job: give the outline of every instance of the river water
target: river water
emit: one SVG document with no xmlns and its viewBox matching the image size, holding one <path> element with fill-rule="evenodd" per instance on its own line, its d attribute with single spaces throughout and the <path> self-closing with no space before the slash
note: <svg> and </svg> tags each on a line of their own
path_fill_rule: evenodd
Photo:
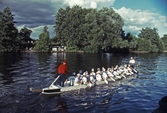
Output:
<svg viewBox="0 0 167 113">
<path fill-rule="evenodd" d="M 155 110 L 159 106 L 158 101 L 163 97 L 167 95 L 167 53 L 131 54 L 115 54 L 110 53 L 98 54 L 72 53 L 26 53 L 17 54 L 7 53 L 1 53 L 0 56 L 0 113 L 61 113 L 64 111 L 61 109 L 57 110 L 57 103 L 60 102 L 66 104 L 66 112 L 71 113 L 150 113 Z M 30 92 L 29 89 L 30 87 L 41 88 L 48 87 L 57 75 L 57 66 L 61 63 L 63 59 L 67 59 L 68 73 L 69 77 L 74 72 L 81 70 L 90 72 L 91 68 L 95 68 L 108 67 L 114 66 L 118 64 L 126 64 L 132 55 L 138 63 L 137 69 L 139 73 L 137 77 L 131 77 L 118 81 L 115 83 L 110 83 L 107 85 L 100 85 L 89 89 L 85 89 L 78 91 L 66 92 L 59 95 L 45 95 L 38 93 Z"/>
</svg>

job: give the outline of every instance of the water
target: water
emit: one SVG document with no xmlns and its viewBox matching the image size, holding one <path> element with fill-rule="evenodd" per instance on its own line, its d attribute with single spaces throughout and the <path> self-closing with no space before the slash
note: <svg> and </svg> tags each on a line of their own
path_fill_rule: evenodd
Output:
<svg viewBox="0 0 167 113">
<path fill-rule="evenodd" d="M 44 53 L 24 53 L 20 54 L 2 53 L 0 55 L 0 113 L 60 113 L 64 111 L 58 110 L 56 106 L 59 101 L 65 103 L 68 111 L 68 113 L 135 113 L 150 113 L 155 110 L 159 106 L 158 101 L 163 97 L 167 95 L 167 53 L 163 53 L 159 54 L 158 53 L 148 54 L 111 54 L 107 53 L 103 54 L 95 54 L 73 53 L 54 53 L 50 54 Z M 78 72 L 80 70 L 89 71 L 93 68 L 109 67 L 114 66 L 118 64 L 124 64 L 128 62 L 130 56 L 133 56 L 136 60 L 138 65 L 137 69 L 139 72 L 138 77 L 132 77 L 106 85 L 100 85 L 89 89 L 85 89 L 78 91 L 67 92 L 60 95 L 43 95 L 39 93 L 34 93 L 29 91 L 29 87 L 41 88 L 48 87 L 57 75 L 57 68 L 63 59 L 67 59 L 68 75 L 70 75 L 74 72 Z"/>
</svg>

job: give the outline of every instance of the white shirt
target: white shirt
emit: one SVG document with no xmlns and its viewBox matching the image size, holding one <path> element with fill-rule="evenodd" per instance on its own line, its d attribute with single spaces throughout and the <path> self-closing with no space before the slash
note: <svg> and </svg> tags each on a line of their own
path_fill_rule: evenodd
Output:
<svg viewBox="0 0 167 113">
<path fill-rule="evenodd" d="M 97 81 L 101 81 L 102 79 L 100 74 L 96 74 L 96 79 Z"/>
<path fill-rule="evenodd" d="M 82 80 L 84 85 L 85 84 L 87 83 L 87 77 L 83 76 Z"/>
<path fill-rule="evenodd" d="M 107 75 L 106 72 L 103 72 L 102 74 L 102 78 L 105 79 L 107 79 Z"/>
<path fill-rule="evenodd" d="M 108 76 L 110 77 L 114 77 L 114 75 L 109 71 L 107 71 Z"/>
<path fill-rule="evenodd" d="M 93 84 L 95 81 L 94 76 L 90 76 L 90 80 Z"/>
<path fill-rule="evenodd" d="M 130 59 L 129 63 L 131 64 L 135 64 L 135 60 L 134 59 Z"/>
<path fill-rule="evenodd" d="M 80 81 L 80 80 L 77 76 L 74 81 L 74 85 L 79 85 Z"/>
</svg>

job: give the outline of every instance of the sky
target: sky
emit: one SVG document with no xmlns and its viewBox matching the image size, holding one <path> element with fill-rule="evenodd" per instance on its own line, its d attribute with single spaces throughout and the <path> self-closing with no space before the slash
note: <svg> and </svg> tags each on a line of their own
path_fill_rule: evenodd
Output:
<svg viewBox="0 0 167 113">
<path fill-rule="evenodd" d="M 124 22 L 123 30 L 127 33 L 129 32 L 136 36 L 137 36 L 141 29 L 144 28 L 148 27 L 153 28 L 157 28 L 159 36 L 161 37 L 165 34 L 167 34 L 167 0 L 0 0 L 0 12 L 4 12 L 2 11 L 7 7 L 9 7 L 11 11 L 14 16 L 14 21 L 18 22 L 15 25 L 19 31 L 21 28 L 26 27 L 32 30 L 31 38 L 36 39 L 38 39 L 39 35 L 42 31 L 44 26 L 47 26 L 50 34 L 51 39 L 52 38 L 56 35 L 54 31 L 54 28 L 55 16 L 59 9 L 68 6 L 73 7 L 71 6 L 77 5 L 81 6 L 83 8 L 93 8 L 100 9 L 104 7 L 111 8 L 113 8 L 115 11 L 117 13 L 123 18 Z"/>
</svg>

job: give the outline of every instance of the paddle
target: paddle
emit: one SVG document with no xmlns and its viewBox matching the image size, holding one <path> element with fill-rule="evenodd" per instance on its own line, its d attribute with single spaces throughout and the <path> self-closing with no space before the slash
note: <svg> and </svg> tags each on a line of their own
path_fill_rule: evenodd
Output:
<svg viewBox="0 0 167 113">
<path fill-rule="evenodd" d="M 79 87 L 78 94 L 80 93 L 81 83 L 80 83 Z"/>
<path fill-rule="evenodd" d="M 107 85 L 108 83 L 108 82 L 105 78 L 104 80 Z"/>
<path fill-rule="evenodd" d="M 33 92 L 37 92 L 42 93 L 44 91 L 41 89 L 36 89 L 32 87 L 28 89 Z M 60 74 L 51 84 L 49 87 L 51 87 L 57 80 L 60 76 Z"/>
<path fill-rule="evenodd" d="M 53 81 L 49 87 L 50 87 L 57 81 L 60 76 L 61 75 L 57 76 L 57 78 Z"/>
<path fill-rule="evenodd" d="M 32 87 L 28 89 L 33 92 L 37 92 L 42 93 L 42 89 L 36 89 Z"/>
<path fill-rule="evenodd" d="M 110 78 L 111 80 L 115 82 L 115 79 L 111 77 Z"/>
<path fill-rule="evenodd" d="M 134 68 L 130 66 L 130 68 L 131 68 L 133 72 L 138 73 Z"/>
</svg>

